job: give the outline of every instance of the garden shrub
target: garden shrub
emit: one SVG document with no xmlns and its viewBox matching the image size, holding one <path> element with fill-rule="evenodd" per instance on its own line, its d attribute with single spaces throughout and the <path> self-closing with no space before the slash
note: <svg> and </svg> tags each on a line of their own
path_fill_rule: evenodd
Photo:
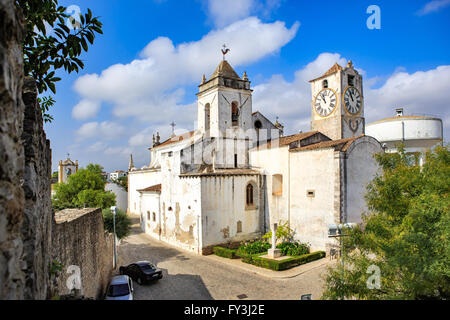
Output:
<svg viewBox="0 0 450 320">
<path fill-rule="evenodd" d="M 282 255 L 287 256 L 299 256 L 304 255 L 310 253 L 310 250 L 309 245 L 298 242 L 283 242 L 276 247 L 280 250 Z"/>
<path fill-rule="evenodd" d="M 242 256 L 243 255 L 248 255 L 265 253 L 272 247 L 269 243 L 261 241 L 257 241 L 253 242 L 245 243 L 238 248 L 238 254 Z"/>
<path fill-rule="evenodd" d="M 322 258 L 326 255 L 324 251 L 320 251 L 311 253 L 299 256 L 288 258 L 284 260 L 279 261 L 266 258 L 256 255 L 250 255 L 242 259 L 243 262 L 251 264 L 276 271 L 280 271 L 289 269 L 293 267 L 311 262 Z"/>
<path fill-rule="evenodd" d="M 213 253 L 218 256 L 230 259 L 234 259 L 238 258 L 237 253 L 236 255 L 236 250 L 220 247 L 214 247 L 213 249 Z"/>
</svg>

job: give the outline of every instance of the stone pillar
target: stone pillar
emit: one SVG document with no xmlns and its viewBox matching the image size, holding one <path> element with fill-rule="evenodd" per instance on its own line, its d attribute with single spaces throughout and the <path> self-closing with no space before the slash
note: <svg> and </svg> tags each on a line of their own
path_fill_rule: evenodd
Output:
<svg viewBox="0 0 450 320">
<path fill-rule="evenodd" d="M 276 248 L 276 240 L 277 242 L 276 236 L 276 232 L 278 227 L 277 223 L 275 223 L 273 224 L 272 233 L 272 248 L 268 250 L 268 257 L 272 259 L 281 257 L 281 252 L 280 250 Z"/>
</svg>

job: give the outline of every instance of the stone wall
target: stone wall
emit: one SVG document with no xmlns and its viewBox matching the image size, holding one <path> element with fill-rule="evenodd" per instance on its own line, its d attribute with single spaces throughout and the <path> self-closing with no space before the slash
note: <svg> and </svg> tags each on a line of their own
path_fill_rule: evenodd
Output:
<svg viewBox="0 0 450 320">
<path fill-rule="evenodd" d="M 105 232 L 101 209 L 67 209 L 55 213 L 55 223 L 53 227 L 52 245 L 52 259 L 58 261 L 62 266 L 62 270 L 56 280 L 57 287 L 52 290 L 59 295 L 66 295 L 71 293 L 66 283 L 68 279 L 74 275 L 74 271 L 68 268 L 71 266 L 76 266 L 80 268 L 81 276 L 81 290 L 80 294 L 87 298 L 101 298 L 103 295 L 113 270 L 113 235 L 109 233 Z"/>
<path fill-rule="evenodd" d="M 79 265 L 83 271 L 84 296 L 97 297 L 105 287 L 112 270 L 112 236 L 104 233 L 101 211 L 95 209 L 79 215 L 76 220 L 62 222 L 58 213 L 59 220 L 55 221 L 51 204 L 51 154 L 50 143 L 46 138 L 40 106 L 37 101 L 36 83 L 32 78 L 23 79 L 23 57 L 21 45 L 24 34 L 24 23 L 22 14 L 15 6 L 13 0 L 0 0 L 0 300 L 23 299 L 43 300 L 51 297 L 53 287 L 50 281 L 50 265 L 55 257 L 65 264 Z"/>
<path fill-rule="evenodd" d="M 14 1 L 8 0 L 0 0 L 0 299 L 20 299 L 24 297 L 25 277 L 22 267 L 27 267 L 22 263 L 23 242 L 20 230 L 24 215 L 24 193 L 21 186 L 24 169 L 24 151 L 21 141 L 24 107 L 21 96 L 22 92 L 23 65 L 22 58 L 22 51 L 20 46 L 23 36 L 23 20 L 17 13 L 14 6 Z"/>
<path fill-rule="evenodd" d="M 50 141 L 46 139 L 46 135 L 44 131 L 41 108 L 37 101 L 36 82 L 31 78 L 26 78 L 23 83 L 23 99 L 25 106 L 22 139 L 24 147 L 25 156 L 23 189 L 25 194 L 24 219 L 21 229 L 23 242 L 23 255 L 24 269 L 26 276 L 26 284 L 25 299 L 45 299 L 47 295 L 48 273 L 51 243 L 51 230 L 53 218 L 53 211 L 51 201 L 51 186 L 50 182 L 51 170 L 51 156 Z"/>
</svg>

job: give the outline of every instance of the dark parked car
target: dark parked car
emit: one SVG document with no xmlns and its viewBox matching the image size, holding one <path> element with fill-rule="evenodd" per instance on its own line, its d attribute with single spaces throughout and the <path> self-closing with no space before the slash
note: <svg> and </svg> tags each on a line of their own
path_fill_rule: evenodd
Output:
<svg viewBox="0 0 450 320">
<path fill-rule="evenodd" d="M 140 262 L 134 263 L 127 266 L 122 266 L 118 269 L 121 275 L 127 275 L 139 284 L 147 283 L 151 281 L 158 280 L 162 278 L 162 270 L 157 268 L 155 265 L 150 262 L 146 261 L 142 261 Z"/>
</svg>

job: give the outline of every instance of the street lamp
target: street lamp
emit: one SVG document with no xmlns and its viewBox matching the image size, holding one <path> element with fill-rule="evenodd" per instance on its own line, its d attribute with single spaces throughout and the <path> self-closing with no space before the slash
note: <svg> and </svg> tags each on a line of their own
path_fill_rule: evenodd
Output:
<svg viewBox="0 0 450 320">
<path fill-rule="evenodd" d="M 347 236 L 343 231 L 346 229 L 351 229 L 356 227 L 358 225 L 355 223 L 347 223 L 343 224 L 339 224 L 339 225 L 334 224 L 330 224 L 328 227 L 328 237 L 331 238 L 340 238 L 341 254 L 342 269 L 343 274 L 343 276 L 345 271 L 344 264 L 344 247 L 342 239 L 342 237 Z M 342 297 L 342 300 L 344 300 L 344 297 Z"/>
<path fill-rule="evenodd" d="M 117 264 L 116 247 L 116 236 L 115 219 L 117 211 L 117 207 L 116 206 L 112 206 L 111 209 L 111 211 L 113 215 L 113 223 L 114 241 L 114 269 L 116 268 Z"/>
</svg>

